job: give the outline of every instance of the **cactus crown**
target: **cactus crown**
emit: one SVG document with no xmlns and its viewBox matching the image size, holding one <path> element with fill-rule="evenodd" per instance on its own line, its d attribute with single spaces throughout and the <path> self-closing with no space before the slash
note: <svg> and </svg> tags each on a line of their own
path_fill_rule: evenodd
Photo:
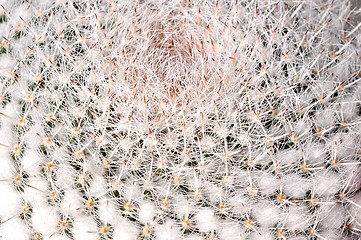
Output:
<svg viewBox="0 0 361 240">
<path fill-rule="evenodd" d="M 361 27 L 359 15 L 350 1 L 249 1 L 79 1 L 75 0 L 37 1 L 2 1 L 0 12 L 0 170 L 0 235 L 5 239 L 311 239 L 356 239 L 361 230 L 360 108 L 361 94 L 360 45 Z"/>
</svg>

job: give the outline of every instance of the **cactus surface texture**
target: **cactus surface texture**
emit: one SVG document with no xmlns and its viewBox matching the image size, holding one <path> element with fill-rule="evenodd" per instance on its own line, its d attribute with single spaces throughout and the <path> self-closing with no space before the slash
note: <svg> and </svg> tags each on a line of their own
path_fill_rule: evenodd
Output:
<svg viewBox="0 0 361 240">
<path fill-rule="evenodd" d="M 151 240 L 226 240 L 319 239 L 324 240 L 361 239 L 361 12 L 351 0 L 71 0 L 0 0 L 0 239 L 5 240 Z"/>
</svg>

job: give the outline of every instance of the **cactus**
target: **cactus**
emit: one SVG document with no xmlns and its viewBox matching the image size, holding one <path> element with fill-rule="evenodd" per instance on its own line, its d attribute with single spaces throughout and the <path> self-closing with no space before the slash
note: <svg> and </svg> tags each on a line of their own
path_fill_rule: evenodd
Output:
<svg viewBox="0 0 361 240">
<path fill-rule="evenodd" d="M 361 59 L 359 50 L 361 41 L 360 11 L 354 8 L 351 1 L 304 0 L 286 1 L 233 0 L 229 1 L 128 1 L 91 1 L 69 0 L 41 1 L 3 0 L 0 10 L 0 236 L 4 239 L 73 239 L 77 240 L 102 239 L 189 239 L 358 239 L 361 233 L 361 107 Z"/>
</svg>

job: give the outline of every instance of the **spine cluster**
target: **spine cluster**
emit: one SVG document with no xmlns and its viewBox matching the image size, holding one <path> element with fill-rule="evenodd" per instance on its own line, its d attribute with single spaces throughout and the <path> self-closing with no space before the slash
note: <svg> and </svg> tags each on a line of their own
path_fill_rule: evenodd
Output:
<svg viewBox="0 0 361 240">
<path fill-rule="evenodd" d="M 196 1 L 64 0 L 44 1 L 2 0 L 0 11 L 0 238 L 7 240 L 37 239 L 66 240 L 117 239 L 121 240 L 152 239 L 162 240 L 311 239 L 358 239 L 361 233 L 361 44 L 360 10 L 353 8 L 352 1 L 305 0 L 285 1 L 266 0 Z"/>
</svg>

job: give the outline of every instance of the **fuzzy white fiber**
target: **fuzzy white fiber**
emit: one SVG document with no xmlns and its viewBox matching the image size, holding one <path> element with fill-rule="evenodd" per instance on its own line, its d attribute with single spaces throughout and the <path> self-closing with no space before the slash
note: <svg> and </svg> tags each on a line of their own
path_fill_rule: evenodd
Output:
<svg viewBox="0 0 361 240">
<path fill-rule="evenodd" d="M 57 213 L 57 209 L 53 207 L 48 206 L 45 204 L 34 204 L 31 221 L 32 219 L 32 225 L 36 231 L 40 233 L 45 237 L 49 237 L 56 232 L 57 232 L 58 227 L 59 217 Z"/>
<path fill-rule="evenodd" d="M 79 240 L 87 239 L 91 240 L 95 239 L 94 240 L 98 239 L 98 230 L 96 222 L 91 217 L 87 216 L 81 216 L 79 217 L 74 219 L 73 225 L 74 239 Z"/>
<path fill-rule="evenodd" d="M 354 240 L 359 238 L 361 230 L 361 10 L 357 0 L 266 0 L 0 0 L 0 240 L 93 240 L 256 240 L 289 239 Z"/>
<path fill-rule="evenodd" d="M 115 224 L 114 233 L 114 239 L 119 240 L 136 240 L 137 238 L 140 233 L 137 229 L 137 227 L 131 222 L 125 219 L 121 218 L 119 218 L 116 225 Z"/>
<path fill-rule="evenodd" d="M 6 222 L 5 222 L 0 225 L 0 235 L 2 239 L 24 240 L 28 240 L 31 235 L 30 229 L 23 223 L 23 220 L 16 216 Z"/>
<path fill-rule="evenodd" d="M 0 190 L 1 194 L 0 203 L 0 214 L 2 221 L 4 221 L 16 215 L 20 212 L 21 206 L 22 203 L 21 198 L 14 188 L 13 189 L 12 185 L 7 182 L 0 182 Z"/>
<path fill-rule="evenodd" d="M 204 209 L 201 209 L 196 213 L 195 218 L 197 225 L 200 231 L 205 232 L 209 232 L 213 231 L 217 229 L 216 217 L 214 213 L 211 209 L 207 208 L 202 208 Z"/>
</svg>

